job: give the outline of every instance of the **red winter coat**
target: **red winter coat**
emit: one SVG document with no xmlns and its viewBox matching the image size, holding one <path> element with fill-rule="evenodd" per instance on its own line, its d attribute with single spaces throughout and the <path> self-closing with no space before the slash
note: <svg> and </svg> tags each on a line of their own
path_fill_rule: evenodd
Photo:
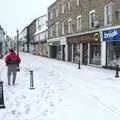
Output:
<svg viewBox="0 0 120 120">
<path fill-rule="evenodd" d="M 15 52 L 10 52 L 10 54 L 5 57 L 6 66 L 7 65 L 16 65 L 14 64 L 18 65 L 21 61 L 20 57 L 18 55 L 17 56 Z"/>
</svg>

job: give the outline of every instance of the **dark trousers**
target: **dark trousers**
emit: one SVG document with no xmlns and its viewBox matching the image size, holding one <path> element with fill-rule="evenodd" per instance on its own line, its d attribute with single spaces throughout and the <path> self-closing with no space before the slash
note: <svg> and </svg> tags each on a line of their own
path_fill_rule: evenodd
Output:
<svg viewBox="0 0 120 120">
<path fill-rule="evenodd" d="M 11 75 L 12 77 L 12 83 L 14 86 L 16 79 L 17 69 L 17 65 L 12 65 L 8 66 L 7 76 L 8 78 L 8 85 L 12 84 L 11 83 Z"/>
</svg>

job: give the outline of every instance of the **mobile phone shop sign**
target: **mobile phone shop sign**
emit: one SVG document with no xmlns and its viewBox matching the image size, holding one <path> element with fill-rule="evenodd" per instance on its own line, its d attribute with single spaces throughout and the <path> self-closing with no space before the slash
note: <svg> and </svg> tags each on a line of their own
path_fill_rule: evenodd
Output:
<svg viewBox="0 0 120 120">
<path fill-rule="evenodd" d="M 117 29 L 112 29 L 103 31 L 103 41 L 109 41 L 120 40 L 120 28 L 115 28 Z"/>
</svg>

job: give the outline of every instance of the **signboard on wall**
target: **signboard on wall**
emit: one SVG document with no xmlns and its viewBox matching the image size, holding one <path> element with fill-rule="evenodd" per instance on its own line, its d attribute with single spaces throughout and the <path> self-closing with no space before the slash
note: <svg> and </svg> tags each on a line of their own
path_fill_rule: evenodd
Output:
<svg viewBox="0 0 120 120">
<path fill-rule="evenodd" d="M 67 43 L 78 43 L 83 42 L 81 43 L 88 42 L 100 42 L 100 33 L 98 32 L 93 32 L 95 33 L 90 33 L 76 36 L 72 36 L 67 38 Z"/>
<path fill-rule="evenodd" d="M 103 34 L 102 38 L 103 36 L 103 41 L 114 41 L 118 40 L 116 41 L 120 40 L 120 28 L 115 28 L 117 29 L 104 30 L 102 36 Z"/>
</svg>

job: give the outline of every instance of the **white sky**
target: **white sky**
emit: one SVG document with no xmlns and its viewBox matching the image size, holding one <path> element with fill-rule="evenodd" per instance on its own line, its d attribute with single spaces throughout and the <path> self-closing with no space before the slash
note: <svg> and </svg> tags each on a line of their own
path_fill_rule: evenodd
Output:
<svg viewBox="0 0 120 120">
<path fill-rule="evenodd" d="M 0 78 L 4 83 L 4 101 L 6 108 L 4 109 L 0 109 L 0 120 L 120 120 L 120 78 L 115 78 L 115 71 L 81 65 L 80 71 L 77 64 L 70 63 L 56 60 L 28 54 L 29 53 L 20 53 L 21 59 L 22 60 L 20 66 L 20 72 L 18 72 L 15 86 L 8 86 L 6 73 L 7 68 L 4 62 L 1 58 L 0 61 L 0 74 L 1 74 Z M 31 69 L 34 70 L 33 74 L 34 78 L 34 82 L 35 90 L 29 90 L 30 78 L 30 74 L 29 72 Z"/>
<path fill-rule="evenodd" d="M 5 30 L 5 32 L 7 28 L 7 33 L 10 35 L 15 35 L 16 33 L 17 28 L 21 30 L 34 19 L 42 15 L 47 13 L 47 10 L 48 6 L 52 4 L 55 0 L 0 0 L 0 23 L 3 27 Z"/>
</svg>

